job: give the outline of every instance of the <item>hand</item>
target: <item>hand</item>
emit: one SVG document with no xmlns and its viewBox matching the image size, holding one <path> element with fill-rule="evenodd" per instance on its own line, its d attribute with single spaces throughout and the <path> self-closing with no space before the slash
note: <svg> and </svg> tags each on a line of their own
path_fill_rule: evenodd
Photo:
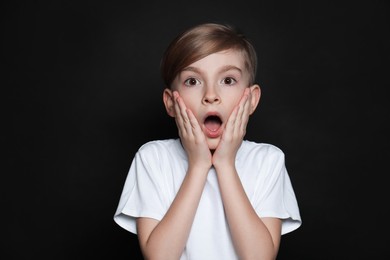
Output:
<svg viewBox="0 0 390 260">
<path fill-rule="evenodd" d="M 175 110 L 175 119 L 181 141 L 184 148 L 187 154 L 189 163 L 189 168 L 195 166 L 204 167 L 208 170 L 212 164 L 212 157 L 204 134 L 196 118 L 193 114 L 191 110 L 187 108 L 182 99 L 177 91 L 173 91 L 173 99 Z"/>
<path fill-rule="evenodd" d="M 212 162 L 215 167 L 222 166 L 230 166 L 234 167 L 236 155 L 246 133 L 246 129 L 250 114 L 251 104 L 251 100 L 252 96 L 249 88 L 246 88 L 242 97 L 239 103 L 233 110 L 228 120 L 218 146 L 213 155 Z"/>
</svg>

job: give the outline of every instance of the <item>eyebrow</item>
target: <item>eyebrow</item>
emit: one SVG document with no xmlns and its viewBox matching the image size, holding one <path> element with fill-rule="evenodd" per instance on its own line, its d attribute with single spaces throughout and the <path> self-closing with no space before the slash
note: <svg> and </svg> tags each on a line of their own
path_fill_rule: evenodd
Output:
<svg viewBox="0 0 390 260">
<path fill-rule="evenodd" d="M 219 71 L 219 73 L 222 73 L 231 70 L 236 70 L 240 72 L 238 73 L 242 73 L 242 70 L 236 66 L 232 65 L 224 65 Z M 187 71 L 191 71 L 200 74 L 202 74 L 202 72 L 199 68 L 195 67 L 192 67 L 190 66 L 183 69 L 182 72 Z"/>
</svg>

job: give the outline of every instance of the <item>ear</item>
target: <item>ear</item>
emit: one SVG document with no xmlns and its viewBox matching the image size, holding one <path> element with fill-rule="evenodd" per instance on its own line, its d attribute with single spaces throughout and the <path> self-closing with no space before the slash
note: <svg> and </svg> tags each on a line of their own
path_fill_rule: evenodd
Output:
<svg viewBox="0 0 390 260">
<path fill-rule="evenodd" d="M 251 98 L 251 109 L 250 114 L 253 114 L 257 107 L 259 103 L 261 95 L 261 90 L 259 85 L 255 84 L 255 85 L 250 86 Z"/>
<path fill-rule="evenodd" d="M 172 117 L 175 117 L 173 95 L 173 91 L 168 88 L 165 88 L 163 92 L 163 101 L 168 115 Z"/>
</svg>

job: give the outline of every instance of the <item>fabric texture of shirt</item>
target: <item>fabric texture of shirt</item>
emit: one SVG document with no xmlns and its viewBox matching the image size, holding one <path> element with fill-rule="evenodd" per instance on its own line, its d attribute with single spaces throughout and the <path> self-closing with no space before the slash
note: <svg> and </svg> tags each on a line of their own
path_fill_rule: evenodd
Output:
<svg viewBox="0 0 390 260">
<path fill-rule="evenodd" d="M 160 220 L 164 217 L 181 185 L 186 173 L 188 164 L 186 154 L 179 139 L 168 139 L 149 142 L 140 147 L 133 160 L 129 170 L 114 218 L 115 222 L 124 229 L 136 234 L 136 218 L 145 217 Z M 278 148 L 270 144 L 250 142 L 244 140 L 237 153 L 235 164 L 237 172 L 249 200 L 259 217 L 272 217 L 282 219 L 282 235 L 298 228 L 301 224 L 301 218 L 295 194 L 285 166 L 284 153 Z M 215 169 L 212 167 L 208 174 L 207 179 L 184 251 L 180 260 L 197 259 L 222 259 L 226 260 L 238 258 L 233 246 L 217 180 Z"/>
</svg>

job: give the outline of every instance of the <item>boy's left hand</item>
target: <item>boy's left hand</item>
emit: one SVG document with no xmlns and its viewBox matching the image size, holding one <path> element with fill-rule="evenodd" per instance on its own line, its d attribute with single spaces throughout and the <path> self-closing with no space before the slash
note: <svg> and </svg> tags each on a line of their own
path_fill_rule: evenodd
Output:
<svg viewBox="0 0 390 260">
<path fill-rule="evenodd" d="M 241 144 L 246 133 L 246 129 L 250 114 L 251 106 L 251 102 L 252 96 L 249 88 L 246 88 L 242 97 L 238 105 L 234 109 L 231 114 L 226 125 L 220 141 L 217 148 L 214 153 L 212 158 L 214 166 L 218 167 L 218 165 L 225 166 L 234 166 L 236 154 Z"/>
</svg>

